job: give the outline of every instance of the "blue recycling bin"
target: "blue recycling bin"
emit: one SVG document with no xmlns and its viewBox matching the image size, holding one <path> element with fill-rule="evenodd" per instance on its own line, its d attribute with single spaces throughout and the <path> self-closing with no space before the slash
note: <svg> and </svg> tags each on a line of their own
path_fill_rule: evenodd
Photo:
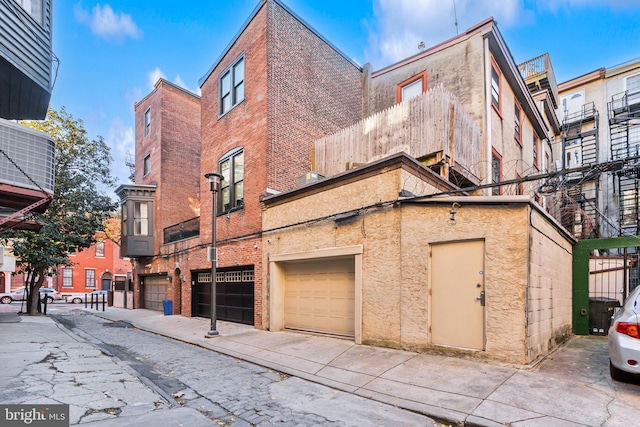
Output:
<svg viewBox="0 0 640 427">
<path fill-rule="evenodd" d="M 164 315 L 172 315 L 173 307 L 172 309 L 173 305 L 172 300 L 163 300 L 163 307 Z"/>
</svg>

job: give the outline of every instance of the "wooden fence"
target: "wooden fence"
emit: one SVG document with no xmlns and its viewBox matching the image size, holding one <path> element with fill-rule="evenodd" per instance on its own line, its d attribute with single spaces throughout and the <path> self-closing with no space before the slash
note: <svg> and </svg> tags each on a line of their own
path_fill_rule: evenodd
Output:
<svg viewBox="0 0 640 427">
<path fill-rule="evenodd" d="M 459 165 L 476 177 L 480 176 L 481 152 L 480 130 L 477 124 L 454 95 L 439 85 L 416 97 L 384 110 L 334 134 L 329 135 L 315 142 L 315 170 L 325 176 L 332 176 L 360 164 L 368 163 L 395 153 L 403 151 L 415 158 L 419 159 L 432 154 L 441 153 L 451 166 Z"/>
</svg>

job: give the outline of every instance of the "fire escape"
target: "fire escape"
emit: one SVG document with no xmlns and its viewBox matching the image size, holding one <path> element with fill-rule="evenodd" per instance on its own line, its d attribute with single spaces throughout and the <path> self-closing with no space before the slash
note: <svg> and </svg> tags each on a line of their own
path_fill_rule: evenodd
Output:
<svg viewBox="0 0 640 427">
<path fill-rule="evenodd" d="M 612 100 L 608 104 L 608 113 L 610 133 L 612 160 L 626 160 L 626 166 L 616 173 L 617 188 L 619 204 L 618 223 L 621 236 L 626 235 L 640 235 L 640 218 L 638 210 L 639 200 L 640 165 L 640 92 L 630 92 L 626 91 L 612 96 Z"/>
<path fill-rule="evenodd" d="M 599 156 L 598 128 L 599 124 L 599 114 L 593 102 L 582 105 L 579 111 L 566 114 L 563 120 L 561 132 L 562 138 L 563 169 L 567 171 L 565 184 L 566 196 L 563 202 L 562 215 L 562 224 L 579 239 L 600 237 L 599 220 L 598 196 L 600 188 L 600 175 L 592 173 L 590 168 L 583 168 L 587 166 L 593 166 L 597 164 Z M 571 169 L 577 170 L 571 173 Z"/>
</svg>

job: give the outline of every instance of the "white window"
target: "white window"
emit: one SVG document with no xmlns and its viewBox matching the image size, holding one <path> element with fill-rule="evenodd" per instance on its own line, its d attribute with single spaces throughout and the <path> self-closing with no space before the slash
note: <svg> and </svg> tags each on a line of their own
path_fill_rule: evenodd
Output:
<svg viewBox="0 0 640 427">
<path fill-rule="evenodd" d="M 402 88 L 402 100 L 407 100 L 420 95 L 422 92 L 423 84 L 422 80 L 418 80 L 403 87 Z"/>
<path fill-rule="evenodd" d="M 635 75 L 629 76 L 626 79 L 626 90 L 629 104 L 634 104 L 640 102 L 640 73 Z"/>
<path fill-rule="evenodd" d="M 43 20 L 43 0 L 16 0 L 17 3 L 37 22 L 42 26 Z"/>
<path fill-rule="evenodd" d="M 565 167 L 569 169 L 577 167 L 582 165 L 582 152 L 581 139 L 577 139 L 572 141 L 571 145 L 568 145 L 565 149 Z"/>
<path fill-rule="evenodd" d="M 582 112 L 582 108 L 585 103 L 585 93 L 584 89 L 583 89 L 561 98 L 561 107 L 557 112 L 559 120 L 562 122 L 566 116 L 574 117 Z"/>
<path fill-rule="evenodd" d="M 74 287 L 73 286 L 73 269 L 71 268 L 63 268 L 62 271 L 62 286 L 66 288 Z"/>
<path fill-rule="evenodd" d="M 149 235 L 149 225 L 148 206 L 148 202 L 134 202 L 134 235 L 140 235 L 145 236 Z"/>
<path fill-rule="evenodd" d="M 95 256 L 99 258 L 104 258 L 105 256 L 105 244 L 104 242 L 100 242 L 95 244 Z"/>
<path fill-rule="evenodd" d="M 96 284 L 95 277 L 95 270 L 93 269 L 86 269 L 85 272 L 85 288 L 95 288 L 95 282 Z"/>
</svg>

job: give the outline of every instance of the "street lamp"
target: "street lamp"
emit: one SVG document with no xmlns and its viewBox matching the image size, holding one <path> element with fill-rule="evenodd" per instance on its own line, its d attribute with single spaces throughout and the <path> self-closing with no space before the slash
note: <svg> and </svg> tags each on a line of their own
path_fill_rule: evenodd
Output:
<svg viewBox="0 0 640 427">
<path fill-rule="evenodd" d="M 217 262 L 216 235 L 217 196 L 223 176 L 221 174 L 214 172 L 203 175 L 210 181 L 210 190 L 212 193 L 212 243 L 209 252 L 209 259 L 211 262 L 211 327 L 206 336 L 216 336 L 219 334 L 216 327 L 217 316 L 216 315 L 216 266 Z"/>
</svg>

